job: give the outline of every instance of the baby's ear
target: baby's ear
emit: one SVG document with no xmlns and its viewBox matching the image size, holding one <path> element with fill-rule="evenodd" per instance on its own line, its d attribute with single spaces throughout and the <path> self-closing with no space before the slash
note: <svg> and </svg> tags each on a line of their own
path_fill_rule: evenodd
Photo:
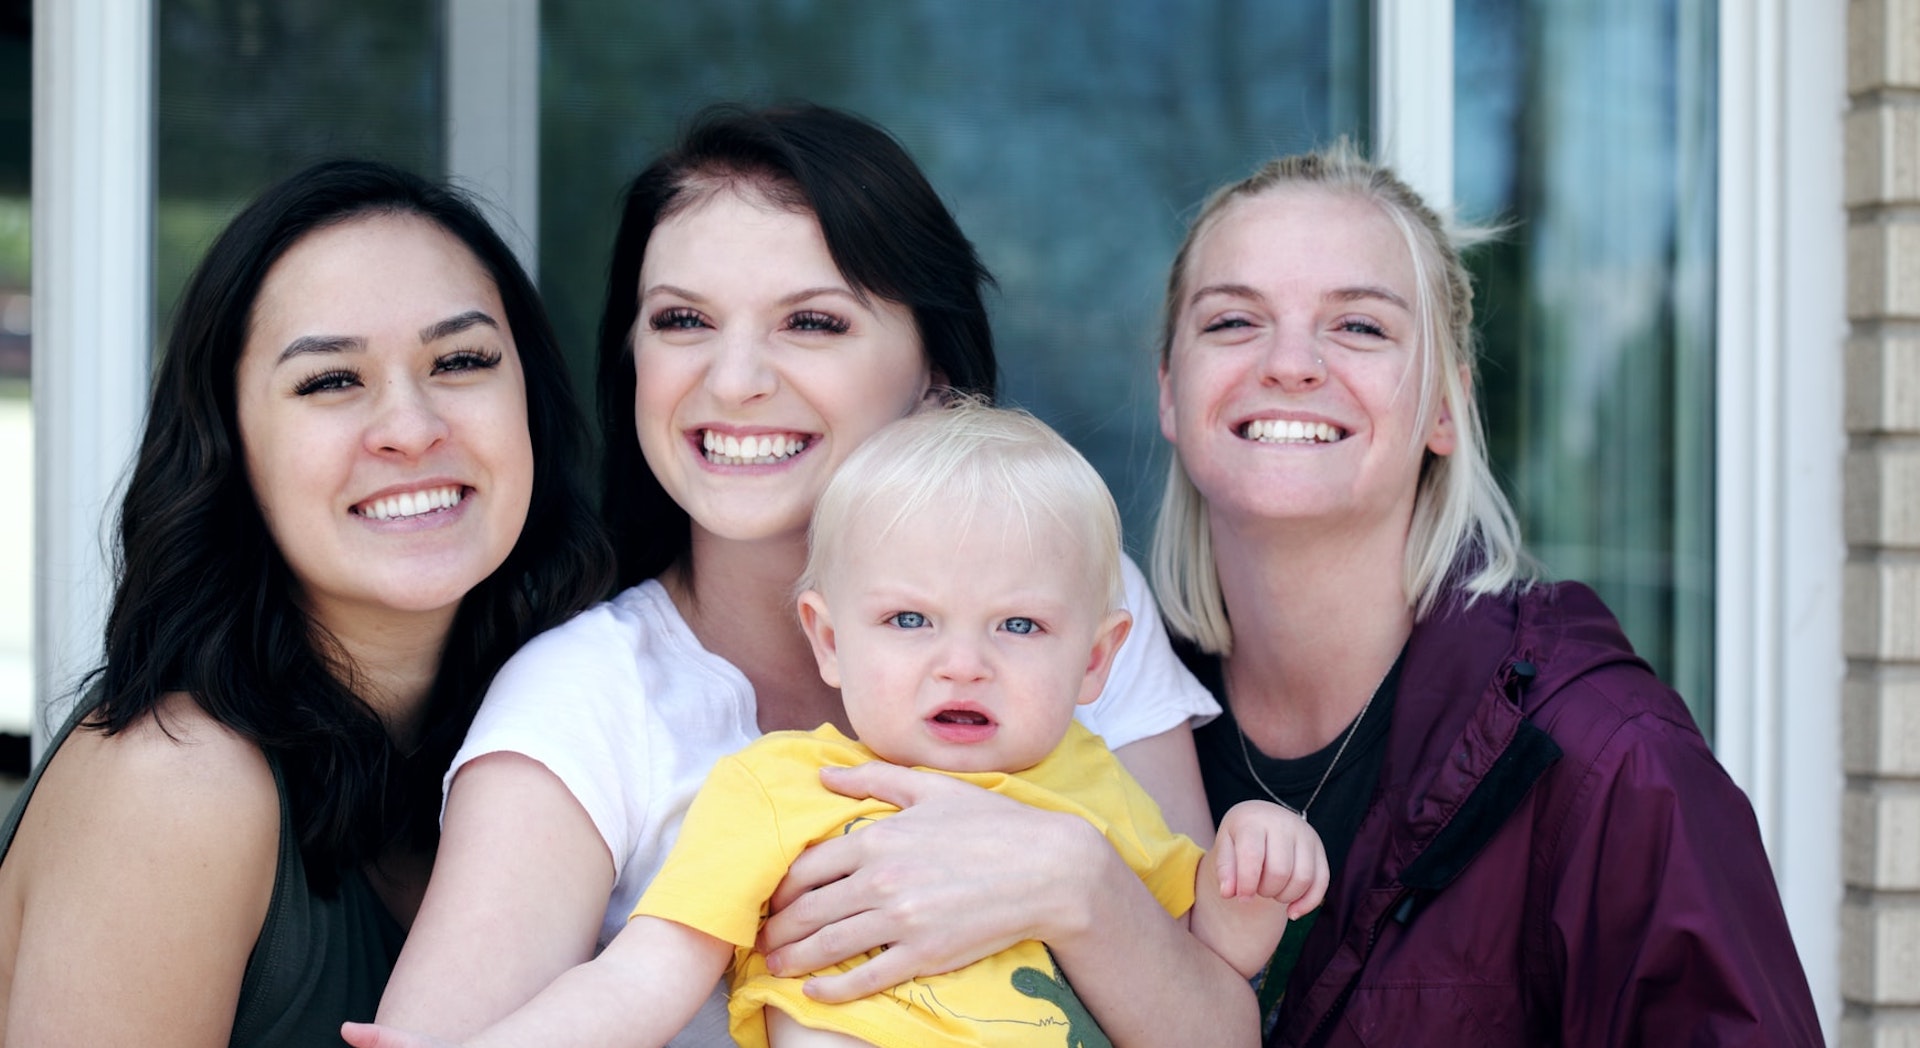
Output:
<svg viewBox="0 0 1920 1048">
<path fill-rule="evenodd" d="M 838 670 L 836 636 L 825 600 L 817 590 L 808 589 L 799 595 L 797 608 L 802 628 L 810 642 L 821 679 L 831 687 L 838 688 L 842 685 Z"/>
<path fill-rule="evenodd" d="M 1110 612 L 1097 628 L 1077 703 L 1083 705 L 1095 701 L 1102 692 L 1117 653 L 1131 629 L 1132 617 L 1124 608 Z"/>
</svg>

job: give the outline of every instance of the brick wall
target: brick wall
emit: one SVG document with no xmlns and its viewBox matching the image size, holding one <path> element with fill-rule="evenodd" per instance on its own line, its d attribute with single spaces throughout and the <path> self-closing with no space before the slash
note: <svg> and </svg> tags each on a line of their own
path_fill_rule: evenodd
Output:
<svg viewBox="0 0 1920 1048">
<path fill-rule="evenodd" d="M 1845 190 L 1848 213 L 1846 302 L 1850 331 L 1846 357 L 1848 453 L 1845 478 L 1845 528 L 1850 561 L 1844 576 L 1844 649 L 1848 662 L 1844 709 L 1844 874 L 1847 888 L 1842 921 L 1843 1045 L 1864 1048 L 1920 1048 L 1920 0 L 1851 0 L 1848 12 L 1848 108 L 1845 132 Z"/>
</svg>

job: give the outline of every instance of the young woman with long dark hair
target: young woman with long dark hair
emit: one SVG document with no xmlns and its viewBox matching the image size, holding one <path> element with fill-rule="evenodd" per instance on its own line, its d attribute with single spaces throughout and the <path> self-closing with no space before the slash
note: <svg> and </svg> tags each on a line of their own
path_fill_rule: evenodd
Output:
<svg viewBox="0 0 1920 1048">
<path fill-rule="evenodd" d="M 456 1040 L 513 1010 L 617 934 L 663 861 L 694 794 L 713 764 L 769 730 L 848 725 L 838 690 L 822 682 L 792 604 L 815 501 L 834 470 L 866 437 L 952 388 L 990 397 L 997 373 L 982 291 L 988 276 L 956 223 L 906 152 L 879 127 L 839 111 L 799 105 L 768 110 L 711 109 L 632 183 L 616 242 L 600 336 L 600 412 L 605 442 L 604 503 L 627 588 L 612 601 L 537 639 L 501 673 L 454 765 L 436 876 L 380 1014 L 384 1024 Z M 812 849 L 793 864 L 763 933 L 774 971 L 802 975 L 883 946 L 887 951 L 846 973 L 811 980 L 816 998 L 841 1001 L 963 965 L 1026 939 L 1047 943 L 1085 1006 L 1115 1044 L 1250 1043 L 1257 1031 L 1247 983 L 1171 919 L 1087 821 L 1025 807 L 946 777 L 877 763 L 827 777 L 833 789 L 897 804 L 903 813 Z M 1139 572 L 1127 566 L 1127 604 L 1138 627 L 1122 647 L 1104 694 L 1080 714 L 1160 803 L 1172 827 L 1210 840 L 1187 721 L 1216 707 L 1173 658 Z M 675 1046 L 728 1045 L 725 1005 L 718 988 Z"/>
<path fill-rule="evenodd" d="M 573 472 L 585 443 L 560 356 L 535 291 L 502 241 L 460 195 L 386 165 L 342 160 L 314 166 L 265 191 L 219 235 L 187 287 L 156 377 L 143 438 L 119 515 L 118 580 L 105 637 L 105 659 L 0 835 L 0 1025 L 9 1044 L 336 1044 L 341 1020 L 371 1015 L 423 890 L 436 840 L 441 776 L 495 670 L 528 638 L 600 597 L 610 577 L 608 549 Z"/>
</svg>

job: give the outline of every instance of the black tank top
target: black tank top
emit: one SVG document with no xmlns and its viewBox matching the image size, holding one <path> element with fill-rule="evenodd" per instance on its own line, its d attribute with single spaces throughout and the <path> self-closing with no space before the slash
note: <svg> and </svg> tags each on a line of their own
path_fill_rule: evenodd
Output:
<svg viewBox="0 0 1920 1048">
<path fill-rule="evenodd" d="M 279 859 L 268 913 L 245 970 L 229 1045 L 340 1048 L 339 1027 L 344 1020 L 371 1021 L 405 935 L 359 869 L 345 873 L 334 896 L 322 898 L 311 891 L 291 818 L 287 790 L 279 762 L 268 754 L 280 804 Z M 84 715 L 77 711 L 59 732 L 20 793 L 0 829 L 0 864 L 10 849 L 21 818 L 47 764 Z"/>
</svg>

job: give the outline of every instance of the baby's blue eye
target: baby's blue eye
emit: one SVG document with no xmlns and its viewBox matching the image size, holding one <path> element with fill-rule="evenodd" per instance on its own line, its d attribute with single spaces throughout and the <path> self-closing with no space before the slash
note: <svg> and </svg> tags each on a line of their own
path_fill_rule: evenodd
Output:
<svg viewBox="0 0 1920 1048">
<path fill-rule="evenodd" d="M 1010 633 L 1025 635 L 1039 631 L 1039 626 L 1034 620 L 1024 617 L 1013 617 L 1008 619 L 1003 623 L 1003 627 Z"/>
<path fill-rule="evenodd" d="M 926 618 L 923 614 L 912 611 L 904 611 L 893 614 L 888 620 L 894 626 L 904 629 L 916 629 L 923 628 L 927 622 Z"/>
</svg>

